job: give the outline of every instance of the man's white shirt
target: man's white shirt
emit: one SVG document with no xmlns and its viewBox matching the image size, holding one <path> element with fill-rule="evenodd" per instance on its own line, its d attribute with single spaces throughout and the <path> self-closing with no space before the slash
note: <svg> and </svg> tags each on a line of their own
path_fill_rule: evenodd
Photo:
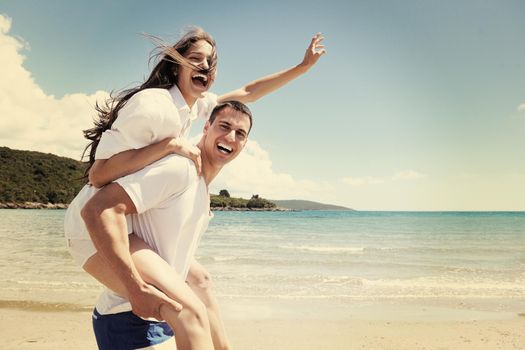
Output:
<svg viewBox="0 0 525 350">
<path fill-rule="evenodd" d="M 191 262 L 203 233 L 207 230 L 210 217 L 209 196 L 206 183 L 203 178 L 198 176 L 193 162 L 186 158 L 176 155 L 171 155 L 160 160 L 133 174 L 121 178 L 116 181 L 126 192 L 135 205 L 138 213 L 131 216 L 133 232 L 140 237 L 170 265 L 174 268 L 181 278 L 185 279 Z M 97 301 L 96 307 L 99 313 L 106 314 L 126 311 L 130 311 L 131 307 L 128 301 L 118 296 L 109 289 L 105 289 Z"/>
</svg>

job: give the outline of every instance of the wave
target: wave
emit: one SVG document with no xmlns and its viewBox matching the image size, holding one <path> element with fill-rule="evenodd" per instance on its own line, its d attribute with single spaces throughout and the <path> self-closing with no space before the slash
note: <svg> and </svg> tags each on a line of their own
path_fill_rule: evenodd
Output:
<svg viewBox="0 0 525 350">
<path fill-rule="evenodd" d="M 66 281 L 46 281 L 24 280 L 16 280 L 9 279 L 5 280 L 0 280 L 0 289 L 5 290 L 9 289 L 12 290 L 16 290 L 17 288 L 21 288 L 59 290 L 78 290 L 87 291 L 100 290 L 101 286 L 98 282 L 88 282 Z"/>
<path fill-rule="evenodd" d="M 54 312 L 61 311 L 84 312 L 93 310 L 93 306 L 82 305 L 78 304 L 70 303 L 61 303 L 45 302 L 26 300 L 0 300 L 0 309 L 18 309 L 34 311 Z"/>
<path fill-rule="evenodd" d="M 228 256 L 214 256 L 216 257 L 211 257 L 212 260 L 218 262 L 229 261 L 242 260 L 243 258 L 244 257 Z"/>
<path fill-rule="evenodd" d="M 278 248 L 290 250 L 310 251 L 312 252 L 335 253 L 345 253 L 360 254 L 364 252 L 366 248 L 360 247 L 349 247 L 327 246 L 304 246 L 306 245 L 297 246 L 279 245 Z"/>
<path fill-rule="evenodd" d="M 458 298 L 462 297 L 471 298 L 516 298 L 525 300 L 525 278 L 519 278 L 508 281 L 489 278 L 478 278 L 474 279 L 464 278 L 454 279 L 426 277 L 422 278 L 400 279 L 371 279 L 340 275 L 335 276 L 309 275 L 280 277 L 267 274 L 253 276 L 249 275 L 239 276 L 239 280 L 230 280 L 226 283 L 217 283 L 218 290 L 223 294 L 229 294 L 234 291 L 244 291 L 246 295 L 257 297 L 269 296 L 273 298 L 277 295 L 285 295 L 290 298 L 312 298 L 316 296 L 324 298 L 337 298 L 344 296 L 351 298 L 359 298 L 365 295 L 368 299 L 383 298 Z"/>
<path fill-rule="evenodd" d="M 264 294 L 259 295 L 247 294 L 225 293 L 217 293 L 217 297 L 224 299 L 228 299 L 237 300 L 242 299 L 283 300 L 325 300 L 348 301 L 368 301 L 391 300 L 422 300 L 445 299 L 451 299 L 455 300 L 468 299 L 493 300 L 508 299 L 525 300 L 525 297 L 521 296 L 495 295 L 490 295 L 470 293 L 460 294 L 442 294 L 438 295 L 430 294 L 425 295 L 412 293 L 402 294 L 381 294 L 374 295 L 368 294 L 335 294 L 331 295 L 321 294 L 304 295 L 282 294 Z"/>
<path fill-rule="evenodd" d="M 514 291 L 518 293 L 522 293 L 525 298 L 525 280 L 520 280 L 520 279 L 510 282 L 487 279 L 477 280 L 449 280 L 441 278 L 418 278 L 405 280 L 399 279 L 391 279 L 387 280 L 383 279 L 375 280 L 363 279 L 363 285 L 373 287 L 379 287 L 381 288 L 388 287 L 400 289 L 423 288 L 441 290 L 449 289 L 450 290 L 503 290 Z"/>
</svg>

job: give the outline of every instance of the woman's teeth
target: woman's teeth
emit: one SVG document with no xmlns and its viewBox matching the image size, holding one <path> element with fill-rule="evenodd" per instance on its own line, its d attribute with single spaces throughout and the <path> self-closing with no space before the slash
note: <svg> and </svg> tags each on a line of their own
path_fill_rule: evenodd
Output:
<svg viewBox="0 0 525 350">
<path fill-rule="evenodd" d="M 206 75 L 199 73 L 197 73 L 192 76 L 192 78 L 193 82 L 201 85 L 205 88 L 208 82 L 208 78 Z"/>
</svg>

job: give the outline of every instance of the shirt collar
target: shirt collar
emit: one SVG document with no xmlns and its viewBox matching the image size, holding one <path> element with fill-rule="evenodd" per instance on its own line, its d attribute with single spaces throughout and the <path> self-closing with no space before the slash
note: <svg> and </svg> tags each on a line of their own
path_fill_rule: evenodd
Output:
<svg viewBox="0 0 525 350">
<path fill-rule="evenodd" d="M 172 87 L 168 90 L 178 111 L 181 112 L 183 111 L 190 114 L 192 120 L 197 118 L 197 104 L 196 102 L 190 110 L 190 108 L 186 102 L 180 90 L 177 85 L 173 85 L 173 87 Z"/>
</svg>

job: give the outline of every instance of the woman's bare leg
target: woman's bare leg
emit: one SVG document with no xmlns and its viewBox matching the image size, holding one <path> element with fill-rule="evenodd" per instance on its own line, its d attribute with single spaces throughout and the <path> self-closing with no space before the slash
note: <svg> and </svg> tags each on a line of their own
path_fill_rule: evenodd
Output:
<svg viewBox="0 0 525 350">
<path fill-rule="evenodd" d="M 213 285 L 210 274 L 208 272 L 203 266 L 194 259 L 193 258 L 187 278 L 188 285 L 204 304 L 206 306 L 208 317 L 210 324 L 211 333 L 215 350 L 227 350 L 232 349 L 225 330 L 224 324 L 222 319 L 218 302 L 213 292 Z"/>
<path fill-rule="evenodd" d="M 144 281 L 154 286 L 182 305 L 183 309 L 179 313 L 166 304 L 161 307 L 160 313 L 176 333 L 177 350 L 195 349 L 212 350 L 213 346 L 207 314 L 205 306 L 174 270 L 142 240 L 134 235 L 130 235 L 130 251 L 135 265 Z M 103 259 L 96 253 L 88 259 L 83 268 L 87 272 L 116 293 L 126 298 L 126 290 L 114 273 L 108 269 Z"/>
</svg>

